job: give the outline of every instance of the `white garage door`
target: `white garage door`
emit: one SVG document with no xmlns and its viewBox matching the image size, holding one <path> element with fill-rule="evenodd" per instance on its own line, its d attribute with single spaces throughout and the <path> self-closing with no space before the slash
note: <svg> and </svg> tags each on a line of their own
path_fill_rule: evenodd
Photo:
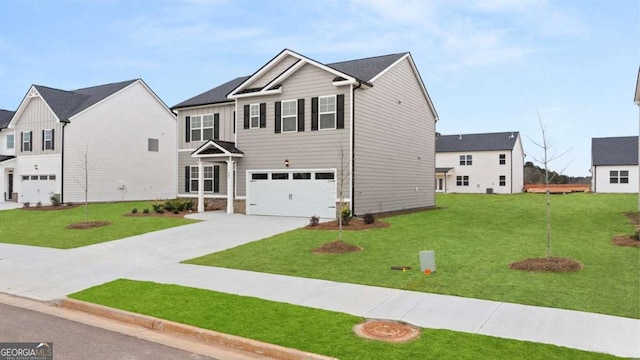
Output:
<svg viewBox="0 0 640 360">
<path fill-rule="evenodd" d="M 324 218 L 335 218 L 336 210 L 335 206 L 336 194 L 336 175 L 335 170 L 287 170 L 283 171 L 275 170 L 266 171 L 252 170 L 247 172 L 247 204 L 246 211 L 248 215 L 270 215 L 306 217 L 317 216 Z"/>
<path fill-rule="evenodd" d="M 21 191 L 19 195 L 19 201 L 23 203 L 29 202 L 32 205 L 36 205 L 39 201 L 43 204 L 49 204 L 51 195 L 55 192 L 56 179 L 56 175 L 23 175 L 21 178 Z"/>
</svg>

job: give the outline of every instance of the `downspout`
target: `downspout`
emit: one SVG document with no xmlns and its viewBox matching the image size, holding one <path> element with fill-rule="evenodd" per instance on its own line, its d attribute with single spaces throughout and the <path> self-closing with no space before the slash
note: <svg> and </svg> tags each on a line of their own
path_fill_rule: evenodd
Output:
<svg viewBox="0 0 640 360">
<path fill-rule="evenodd" d="M 64 172 L 65 174 L 64 167 L 64 155 L 65 133 L 65 128 L 68 123 L 69 122 L 64 122 L 62 126 L 61 143 L 61 167 L 60 180 L 61 184 L 60 193 L 60 202 L 64 204 Z"/>
<path fill-rule="evenodd" d="M 351 175 L 350 202 L 350 206 L 354 216 L 356 215 L 355 212 L 354 200 L 355 194 L 355 182 L 354 178 L 355 160 L 355 90 L 361 88 L 362 84 L 363 83 L 359 82 L 355 88 L 352 84 L 351 87 L 351 167 L 350 171 Z"/>
</svg>

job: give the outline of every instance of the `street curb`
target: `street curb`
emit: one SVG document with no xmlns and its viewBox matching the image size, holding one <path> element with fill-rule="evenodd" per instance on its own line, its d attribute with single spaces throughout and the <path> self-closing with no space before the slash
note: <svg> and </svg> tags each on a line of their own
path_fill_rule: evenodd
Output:
<svg viewBox="0 0 640 360">
<path fill-rule="evenodd" d="M 159 332 L 177 334 L 216 344 L 222 346 L 251 353 L 262 356 L 285 360 L 338 360 L 335 358 L 307 352 L 232 335 L 217 332 L 175 322 L 144 315 L 68 298 L 55 301 L 56 306 L 83 312 L 139 326 Z"/>
</svg>

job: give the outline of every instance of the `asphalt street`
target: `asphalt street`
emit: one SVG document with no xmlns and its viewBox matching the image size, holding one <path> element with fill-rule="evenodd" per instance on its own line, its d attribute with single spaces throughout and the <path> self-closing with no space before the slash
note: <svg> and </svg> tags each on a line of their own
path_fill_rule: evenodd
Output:
<svg viewBox="0 0 640 360">
<path fill-rule="evenodd" d="M 169 360 L 183 359 L 188 360 L 195 360 L 214 359 L 134 337 L 83 324 L 62 318 L 38 312 L 8 305 L 0 304 L 0 342 L 53 342 L 54 360 L 83 360 L 87 359 L 102 360 L 135 360 L 140 359 Z"/>
</svg>

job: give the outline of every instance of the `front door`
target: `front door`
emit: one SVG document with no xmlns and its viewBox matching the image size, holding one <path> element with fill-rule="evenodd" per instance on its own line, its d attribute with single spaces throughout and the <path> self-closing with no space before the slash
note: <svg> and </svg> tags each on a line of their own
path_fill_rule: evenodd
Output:
<svg viewBox="0 0 640 360">
<path fill-rule="evenodd" d="M 12 200 L 13 190 L 13 177 L 14 177 L 13 173 L 9 173 L 11 174 L 8 174 L 8 191 L 7 200 Z"/>
</svg>

